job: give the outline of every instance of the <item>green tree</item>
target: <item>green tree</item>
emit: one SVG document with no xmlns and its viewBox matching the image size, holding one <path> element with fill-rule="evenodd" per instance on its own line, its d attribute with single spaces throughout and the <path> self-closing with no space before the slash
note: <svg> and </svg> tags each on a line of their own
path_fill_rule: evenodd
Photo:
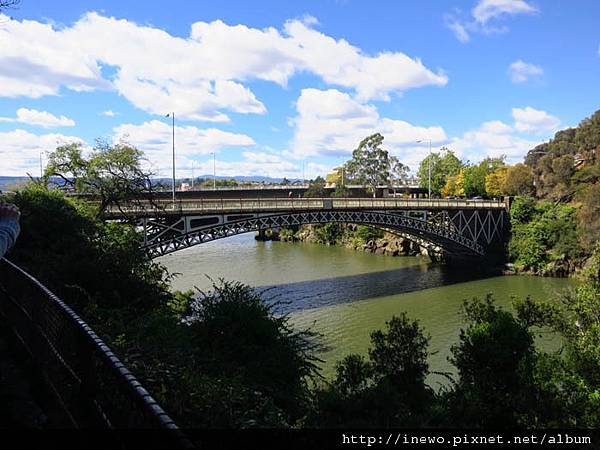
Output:
<svg viewBox="0 0 600 450">
<path fill-rule="evenodd" d="M 592 246 L 597 242 L 600 241 L 600 182 L 587 187 L 580 195 L 581 207 L 578 214 L 578 226 L 581 231 L 582 244 L 587 247 Z"/>
<path fill-rule="evenodd" d="M 314 333 L 307 331 L 297 331 L 291 326 L 288 316 L 275 314 L 276 303 L 267 304 L 255 290 L 241 283 L 219 281 L 209 293 L 201 293 L 199 298 L 191 303 L 186 319 L 190 327 L 191 341 L 194 351 L 194 364 L 197 369 L 215 379 L 226 378 L 261 393 L 272 400 L 275 405 L 297 418 L 302 414 L 308 399 L 307 379 L 318 376 L 314 353 L 318 346 Z"/>
<path fill-rule="evenodd" d="M 393 187 L 399 184 L 404 184 L 407 182 L 410 169 L 408 166 L 399 161 L 397 157 L 393 156 L 389 156 L 389 161 L 390 169 L 389 167 L 390 179 L 390 183 Z"/>
<path fill-rule="evenodd" d="M 557 416 L 554 422 L 547 425 L 557 427 L 579 427 L 598 428 L 600 424 L 600 245 L 596 244 L 580 283 L 575 291 L 561 296 L 558 302 L 536 302 L 528 298 L 515 303 L 515 308 L 521 320 L 531 326 L 550 327 L 563 337 L 563 347 L 558 355 L 546 355 L 538 360 L 536 371 L 537 383 L 545 397 L 550 397 L 554 400 L 551 406 Z"/>
<path fill-rule="evenodd" d="M 464 165 L 454 154 L 453 152 L 445 147 L 442 147 L 439 153 L 434 152 L 427 156 L 420 164 L 417 175 L 420 181 L 420 186 L 427 189 L 429 185 L 429 163 L 431 160 L 431 187 L 432 195 L 440 195 L 442 189 L 445 185 L 448 177 L 458 175 Z"/>
<path fill-rule="evenodd" d="M 329 196 L 328 192 L 325 187 L 326 182 L 322 177 L 318 176 L 318 177 L 310 181 L 308 189 L 304 192 L 304 197 L 309 198 L 321 198 Z"/>
<path fill-rule="evenodd" d="M 464 173 L 464 180 L 463 184 L 464 192 L 467 197 L 480 196 L 486 196 L 486 177 L 504 165 L 504 157 L 498 158 L 486 158 L 478 164 L 465 167 L 463 171 Z"/>
<path fill-rule="evenodd" d="M 29 270 L 56 293 L 81 310 L 118 307 L 124 310 L 148 310 L 168 297 L 168 275 L 164 267 L 152 261 L 140 246 L 141 237 L 133 226 L 112 222 L 104 222 L 96 218 L 95 213 L 88 204 L 75 198 L 67 198 L 60 190 L 48 190 L 37 184 L 32 183 L 17 193 L 12 201 L 22 210 L 20 239 L 11 254 L 12 260 Z"/>
<path fill-rule="evenodd" d="M 524 416 L 529 415 L 536 406 L 536 400 L 533 378 L 533 366 L 535 354 L 533 337 L 525 325 L 516 320 L 510 313 L 497 308 L 490 293 L 484 300 L 474 299 L 470 302 L 465 302 L 465 312 L 469 326 L 461 331 L 458 345 L 453 345 L 451 361 L 458 369 L 459 379 L 448 399 L 449 416 L 453 426 L 466 427 L 514 427 L 521 424 Z"/>
<path fill-rule="evenodd" d="M 428 422 L 431 415 L 435 397 L 433 391 L 424 383 L 428 373 L 427 348 L 429 338 L 425 336 L 421 327 L 403 313 L 387 322 L 385 330 L 378 330 L 371 333 L 371 347 L 369 351 L 369 361 L 359 355 L 349 355 L 337 364 L 336 369 L 337 374 L 333 382 L 322 385 L 315 392 L 316 412 L 311 422 L 322 427 L 412 427 L 422 426 Z"/>
<path fill-rule="evenodd" d="M 388 184 L 390 180 L 390 157 L 387 150 L 383 149 L 382 145 L 384 138 L 379 132 L 363 139 L 357 148 L 353 151 L 352 158 L 346 165 L 349 178 L 354 182 L 366 185 L 372 192 L 374 198 L 376 194 L 376 186 L 384 184 Z"/>
<path fill-rule="evenodd" d="M 52 180 L 57 178 L 61 180 L 57 185 L 62 189 L 82 194 L 89 194 L 100 200 L 98 209 L 101 214 L 111 207 L 120 208 L 128 204 L 135 203 L 141 194 L 151 195 L 153 188 L 153 184 L 150 177 L 151 173 L 142 168 L 143 153 L 134 147 L 124 143 L 112 145 L 99 140 L 89 156 L 84 156 L 82 144 L 76 143 L 61 146 L 48 155 L 48 162 L 44 174 L 44 183 L 54 184 Z"/>
<path fill-rule="evenodd" d="M 502 191 L 507 195 L 512 195 L 527 196 L 532 195 L 534 191 L 533 178 L 533 173 L 529 166 L 522 164 L 516 164 L 516 165 L 508 167 L 502 188 Z"/>
</svg>

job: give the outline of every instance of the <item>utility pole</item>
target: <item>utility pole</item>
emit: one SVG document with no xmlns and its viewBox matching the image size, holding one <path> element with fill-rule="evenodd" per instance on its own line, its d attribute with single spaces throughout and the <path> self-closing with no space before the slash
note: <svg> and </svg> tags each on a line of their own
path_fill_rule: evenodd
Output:
<svg viewBox="0 0 600 450">
<path fill-rule="evenodd" d="M 39 154 L 40 172 L 40 178 L 43 178 L 43 170 L 42 157 L 42 153 L 41 149 Z"/>
<path fill-rule="evenodd" d="M 171 116 L 172 120 L 172 196 L 173 206 L 175 206 L 176 199 L 175 196 L 176 186 L 175 163 L 175 112 L 170 113 L 165 116 L 167 117 Z"/>
<path fill-rule="evenodd" d="M 431 140 L 429 140 L 429 149 L 428 168 L 428 172 L 429 177 L 428 184 L 428 198 L 431 199 Z"/>
<path fill-rule="evenodd" d="M 192 173 L 191 182 L 191 188 L 193 191 L 194 185 L 194 161 L 193 159 L 191 163 L 192 165 L 192 170 L 191 168 Z"/>
<path fill-rule="evenodd" d="M 212 152 L 213 158 L 213 188 L 216 192 L 216 167 L 215 152 Z"/>
<path fill-rule="evenodd" d="M 429 145 L 428 169 L 428 198 L 431 199 L 431 145 L 432 147 L 431 139 L 428 139 Z M 422 140 L 418 140 L 417 143 L 421 143 L 425 141 Z"/>
<path fill-rule="evenodd" d="M 302 183 L 304 186 L 305 182 L 305 162 L 303 159 L 302 166 L 302 175 L 303 181 Z"/>
</svg>

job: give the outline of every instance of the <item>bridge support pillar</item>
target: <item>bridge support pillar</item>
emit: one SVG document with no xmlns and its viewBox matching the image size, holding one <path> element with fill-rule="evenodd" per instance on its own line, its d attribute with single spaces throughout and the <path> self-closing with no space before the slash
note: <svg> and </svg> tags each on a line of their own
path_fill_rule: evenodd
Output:
<svg viewBox="0 0 600 450">
<path fill-rule="evenodd" d="M 267 239 L 266 233 L 266 229 L 259 229 L 256 234 L 255 239 L 259 241 L 266 241 Z"/>
</svg>

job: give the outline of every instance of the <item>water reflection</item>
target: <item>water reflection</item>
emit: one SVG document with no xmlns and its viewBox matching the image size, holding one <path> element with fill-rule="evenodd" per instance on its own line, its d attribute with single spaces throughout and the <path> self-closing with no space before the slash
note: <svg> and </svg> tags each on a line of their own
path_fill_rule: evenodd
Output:
<svg viewBox="0 0 600 450">
<path fill-rule="evenodd" d="M 483 270 L 463 270 L 438 264 L 422 264 L 393 270 L 366 273 L 362 274 L 274 285 L 257 288 L 267 300 L 284 302 L 278 306 L 277 312 L 287 313 L 374 298 L 394 295 L 482 279 L 497 275 Z"/>
</svg>

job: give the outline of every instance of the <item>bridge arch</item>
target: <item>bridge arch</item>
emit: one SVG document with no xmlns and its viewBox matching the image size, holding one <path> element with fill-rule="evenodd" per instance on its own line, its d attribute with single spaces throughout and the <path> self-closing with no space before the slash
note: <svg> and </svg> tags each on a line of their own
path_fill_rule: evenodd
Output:
<svg viewBox="0 0 600 450">
<path fill-rule="evenodd" d="M 168 220 L 168 218 L 143 218 L 138 225 L 143 229 L 144 239 L 143 246 L 153 258 L 204 243 L 245 233 L 276 228 L 282 228 L 298 225 L 332 223 L 351 223 L 378 227 L 394 233 L 415 238 L 438 246 L 447 253 L 463 256 L 482 256 L 485 252 L 484 246 L 475 239 L 469 238 L 457 228 L 451 220 L 431 220 L 427 215 L 411 214 L 404 212 L 395 212 L 360 210 L 322 210 L 318 211 L 293 211 L 282 213 L 200 215 L 185 215 Z"/>
</svg>

